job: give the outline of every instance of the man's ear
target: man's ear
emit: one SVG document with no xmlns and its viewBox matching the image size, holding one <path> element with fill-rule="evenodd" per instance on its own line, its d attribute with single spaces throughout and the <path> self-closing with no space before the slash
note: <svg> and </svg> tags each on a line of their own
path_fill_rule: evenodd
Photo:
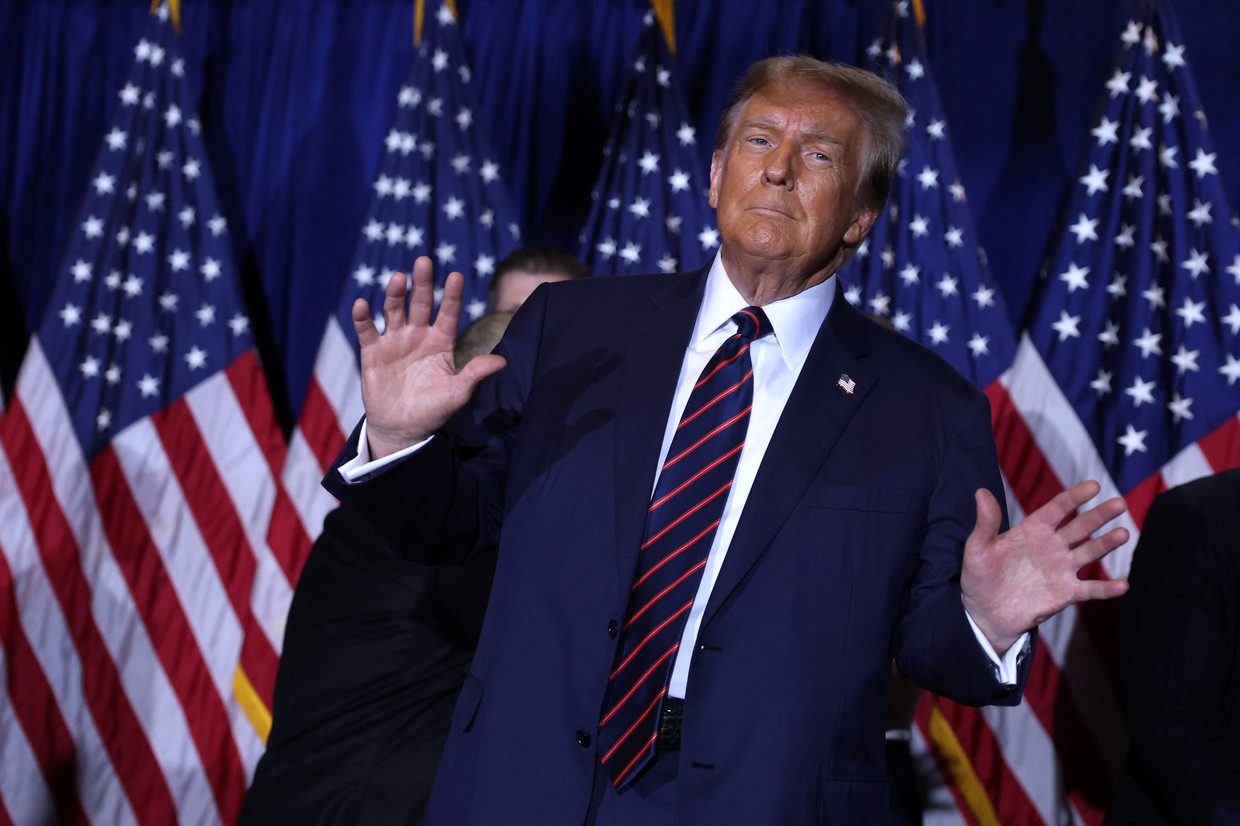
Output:
<svg viewBox="0 0 1240 826">
<path fill-rule="evenodd" d="M 856 217 L 845 233 L 843 240 L 850 246 L 857 246 L 869 233 L 881 212 L 879 208 L 866 207 L 861 209 Z"/>
<path fill-rule="evenodd" d="M 712 154 L 710 168 L 708 200 L 709 206 L 715 210 L 718 206 L 718 198 L 719 184 L 723 166 L 723 150 L 716 149 Z"/>
</svg>

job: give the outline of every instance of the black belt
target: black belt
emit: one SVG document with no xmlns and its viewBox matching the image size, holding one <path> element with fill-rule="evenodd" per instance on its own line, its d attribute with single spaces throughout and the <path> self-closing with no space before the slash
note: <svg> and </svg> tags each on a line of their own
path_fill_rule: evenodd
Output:
<svg viewBox="0 0 1240 826">
<path fill-rule="evenodd" d="M 666 751 L 679 749 L 681 740 L 681 729 L 684 701 L 679 698 L 667 697 L 664 702 L 660 717 L 656 747 L 662 751 Z"/>
</svg>

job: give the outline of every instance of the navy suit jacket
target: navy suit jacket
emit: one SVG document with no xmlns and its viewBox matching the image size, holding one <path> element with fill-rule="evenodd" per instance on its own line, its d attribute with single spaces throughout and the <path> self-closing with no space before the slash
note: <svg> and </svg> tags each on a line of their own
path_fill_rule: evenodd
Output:
<svg viewBox="0 0 1240 826">
<path fill-rule="evenodd" d="M 958 582 L 963 544 L 975 519 L 974 489 L 984 485 L 1003 501 L 987 400 L 934 354 L 862 317 L 838 292 L 769 445 L 705 611 L 687 683 L 678 784 L 681 823 L 850 823 L 885 816 L 884 730 L 892 656 L 905 674 L 930 690 L 969 704 L 1018 703 L 1021 689 L 1001 686 L 967 623 Z M 426 560 L 450 555 L 464 544 L 501 546 L 494 586 L 476 657 L 458 702 L 431 803 L 429 822 L 580 824 L 587 812 L 597 757 L 594 736 L 617 642 L 612 623 L 623 619 L 667 416 L 703 292 L 705 272 L 576 281 L 540 287 L 514 319 L 498 349 L 509 365 L 481 386 L 470 405 L 421 451 L 352 486 L 329 473 L 329 490 L 367 513 L 394 548 L 418 548 Z M 856 383 L 850 394 L 836 383 L 845 374 Z M 356 432 L 341 457 L 355 456 Z"/>
</svg>

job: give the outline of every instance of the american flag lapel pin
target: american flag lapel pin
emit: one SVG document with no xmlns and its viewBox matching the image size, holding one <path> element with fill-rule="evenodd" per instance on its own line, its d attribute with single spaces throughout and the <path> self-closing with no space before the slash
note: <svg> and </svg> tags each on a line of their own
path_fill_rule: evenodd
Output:
<svg viewBox="0 0 1240 826">
<path fill-rule="evenodd" d="M 853 395 L 856 387 L 856 381 L 846 374 L 842 374 L 838 379 L 837 384 L 843 391 L 849 395 Z"/>
</svg>

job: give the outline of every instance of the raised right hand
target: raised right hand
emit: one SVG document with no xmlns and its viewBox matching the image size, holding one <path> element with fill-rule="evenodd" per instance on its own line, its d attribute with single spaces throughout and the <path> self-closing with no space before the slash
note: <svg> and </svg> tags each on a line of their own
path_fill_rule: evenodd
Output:
<svg viewBox="0 0 1240 826">
<path fill-rule="evenodd" d="M 406 278 L 398 272 L 387 284 L 383 307 L 386 327 L 381 335 L 376 329 L 367 300 L 359 298 L 352 307 L 352 318 L 360 347 L 362 397 L 367 419 L 367 435 L 371 456 L 375 460 L 427 438 L 468 402 L 479 382 L 503 368 L 507 362 L 498 355 L 482 355 L 471 360 L 457 373 L 453 356 L 464 285 L 463 275 L 455 271 L 448 276 L 434 325 L 429 323 L 434 301 L 431 259 L 423 256 L 416 259 L 413 270 L 413 290 L 406 313 Z"/>
</svg>

